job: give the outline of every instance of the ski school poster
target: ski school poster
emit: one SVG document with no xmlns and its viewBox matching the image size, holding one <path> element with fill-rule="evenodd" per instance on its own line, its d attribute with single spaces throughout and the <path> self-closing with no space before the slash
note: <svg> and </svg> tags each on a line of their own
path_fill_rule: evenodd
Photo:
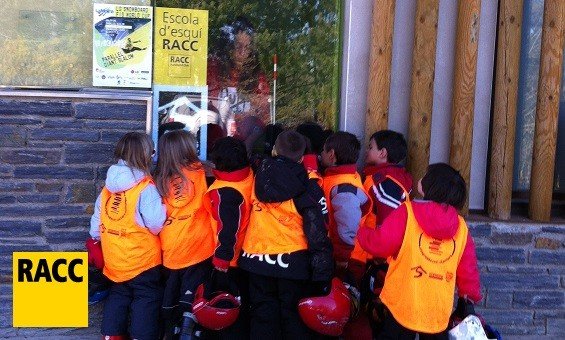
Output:
<svg viewBox="0 0 565 340">
<path fill-rule="evenodd" d="M 149 6 L 135 6 L 104 4 L 94 4 L 93 11 L 93 86 L 120 87 L 150 88 L 152 77 L 152 42 L 153 8 Z"/>
<path fill-rule="evenodd" d="M 155 12 L 155 48 L 154 83 L 160 85 L 187 86 L 195 86 L 204 87 L 207 83 L 208 32 L 208 10 L 169 8 L 156 7 Z"/>
</svg>

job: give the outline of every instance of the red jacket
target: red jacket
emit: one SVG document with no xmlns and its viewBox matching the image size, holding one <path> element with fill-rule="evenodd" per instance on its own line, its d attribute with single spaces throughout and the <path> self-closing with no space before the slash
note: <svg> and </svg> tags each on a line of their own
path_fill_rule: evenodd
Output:
<svg viewBox="0 0 565 340">
<path fill-rule="evenodd" d="M 390 256 L 397 256 L 402 244 L 406 228 L 407 216 L 406 206 L 403 204 L 387 217 L 378 229 L 370 229 L 366 227 L 360 227 L 357 237 L 362 248 L 375 257 L 386 258 Z M 413 201 L 412 205 L 416 219 L 426 234 L 432 237 L 440 239 L 450 238 L 454 236 L 459 224 L 457 211 L 454 207 L 429 201 Z M 457 270 L 456 281 L 459 296 L 466 296 L 475 302 L 481 301 L 480 281 L 474 242 L 469 232 L 465 248 Z"/>
<path fill-rule="evenodd" d="M 395 164 L 386 163 L 379 165 L 366 166 L 363 171 L 366 178 L 364 183 L 367 183 L 369 175 L 372 179 L 374 184 L 368 191 L 373 203 L 373 212 L 376 216 L 376 226 L 380 225 L 384 219 L 404 201 L 403 193 L 403 189 L 398 186 L 395 182 L 387 178 L 388 175 L 398 182 L 410 193 L 413 183 L 412 177 L 403 166 Z"/>
</svg>

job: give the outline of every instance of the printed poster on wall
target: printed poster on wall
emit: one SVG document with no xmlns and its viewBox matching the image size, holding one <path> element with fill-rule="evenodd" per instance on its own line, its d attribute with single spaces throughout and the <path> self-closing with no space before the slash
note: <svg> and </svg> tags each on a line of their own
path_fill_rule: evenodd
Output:
<svg viewBox="0 0 565 340">
<path fill-rule="evenodd" d="M 93 19 L 94 26 L 93 33 L 93 86 L 151 88 L 152 74 L 152 17 L 153 11 L 151 6 L 134 6 L 103 4 L 94 4 Z"/>
<path fill-rule="evenodd" d="M 208 41 L 208 10 L 201 10 L 157 7 L 155 14 L 155 53 L 154 84 L 181 86 L 206 86 Z"/>
</svg>

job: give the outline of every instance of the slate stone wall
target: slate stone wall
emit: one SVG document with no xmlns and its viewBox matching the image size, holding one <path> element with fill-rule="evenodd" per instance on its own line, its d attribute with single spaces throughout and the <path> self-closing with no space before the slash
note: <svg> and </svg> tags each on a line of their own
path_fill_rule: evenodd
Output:
<svg viewBox="0 0 565 340">
<path fill-rule="evenodd" d="M 66 250 L 81 249 L 87 235 L 89 216 L 93 210 L 93 204 L 104 180 L 107 169 L 113 162 L 113 149 L 118 139 L 127 131 L 145 131 L 147 108 L 145 102 L 64 100 L 58 101 L 32 101 L 1 99 L 0 105 L 0 279 L 2 283 L 11 280 L 11 252 L 17 251 Z"/>
<path fill-rule="evenodd" d="M 481 314 L 503 334 L 508 336 L 529 335 L 535 337 L 544 335 L 553 338 L 565 338 L 565 225 L 514 224 L 494 222 L 492 223 L 470 223 L 470 227 L 476 243 L 477 256 L 479 261 L 484 298 L 477 311 Z"/>
</svg>

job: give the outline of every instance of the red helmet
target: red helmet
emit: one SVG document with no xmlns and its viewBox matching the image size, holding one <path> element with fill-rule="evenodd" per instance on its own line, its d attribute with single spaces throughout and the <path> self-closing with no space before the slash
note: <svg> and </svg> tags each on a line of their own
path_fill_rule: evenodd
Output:
<svg viewBox="0 0 565 340">
<path fill-rule="evenodd" d="M 104 265 L 104 259 L 101 245 L 100 241 L 96 240 L 92 238 L 88 238 L 85 244 L 88 254 L 88 263 L 94 265 L 97 269 L 103 269 Z"/>
<path fill-rule="evenodd" d="M 349 293 L 342 281 L 337 278 L 333 278 L 331 290 L 329 294 L 325 296 L 306 298 L 299 301 L 298 308 L 299 313 L 304 323 L 310 328 L 321 334 L 332 336 L 338 336 L 342 334 L 345 325 L 349 319 L 351 311 L 351 303 Z"/>
<path fill-rule="evenodd" d="M 198 323 L 207 329 L 218 330 L 228 327 L 234 323 L 238 317 L 241 304 L 240 300 L 229 293 L 223 292 L 214 293 L 214 297 L 208 300 L 204 297 L 204 286 L 202 283 L 197 289 L 193 305 L 193 313 Z"/>
</svg>

